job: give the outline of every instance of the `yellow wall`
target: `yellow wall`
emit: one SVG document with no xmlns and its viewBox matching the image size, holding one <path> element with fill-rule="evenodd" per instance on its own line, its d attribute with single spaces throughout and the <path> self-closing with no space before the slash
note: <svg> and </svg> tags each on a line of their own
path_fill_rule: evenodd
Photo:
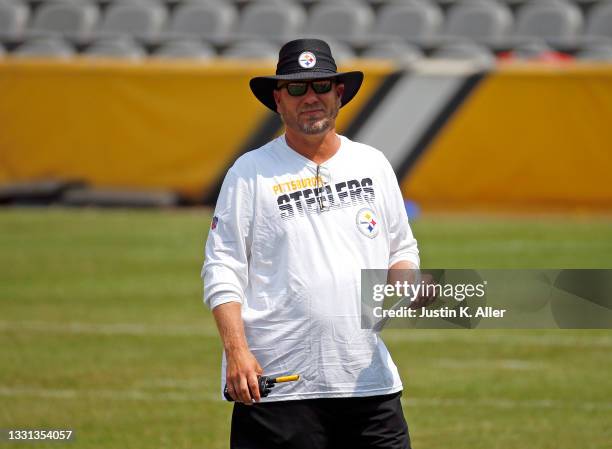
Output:
<svg viewBox="0 0 612 449">
<path fill-rule="evenodd" d="M 559 67 L 503 66 L 486 77 L 436 138 L 401 183 L 404 196 L 419 202 L 424 209 L 499 209 L 519 211 L 564 210 L 612 210 L 612 182 L 610 176 L 612 165 L 612 66 L 602 67 L 584 65 Z"/>
<path fill-rule="evenodd" d="M 253 97 L 248 85 L 250 77 L 274 73 L 274 60 L 267 63 L 221 62 L 198 64 L 152 61 L 140 64 L 108 61 L 93 62 L 87 61 L 64 62 L 7 60 L 0 62 L 0 183 L 41 179 L 83 179 L 96 186 L 143 189 L 170 189 L 196 198 L 214 185 L 248 138 L 267 117 L 268 110 Z M 384 66 L 370 66 L 364 90 L 339 118 L 340 129 L 356 112 L 360 104 L 390 69 Z"/>
</svg>

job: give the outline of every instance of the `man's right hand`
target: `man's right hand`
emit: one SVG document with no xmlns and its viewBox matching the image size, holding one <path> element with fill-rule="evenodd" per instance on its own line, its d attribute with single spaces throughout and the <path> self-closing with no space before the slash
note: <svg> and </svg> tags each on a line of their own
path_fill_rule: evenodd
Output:
<svg viewBox="0 0 612 449">
<path fill-rule="evenodd" d="M 257 376 L 263 374 L 263 370 L 249 349 L 244 330 L 244 326 L 241 315 L 241 304 L 237 302 L 229 302 L 217 306 L 212 310 L 223 342 L 226 358 L 226 383 L 229 394 L 235 401 L 250 405 L 260 400 L 260 396 Z"/>
<path fill-rule="evenodd" d="M 253 402 L 259 402 L 261 398 L 259 390 L 258 380 L 258 376 L 262 375 L 263 371 L 257 360 L 249 350 L 240 348 L 242 349 L 234 349 L 226 352 L 226 384 L 229 395 L 236 401 L 241 402 L 247 405 L 252 405 Z"/>
</svg>

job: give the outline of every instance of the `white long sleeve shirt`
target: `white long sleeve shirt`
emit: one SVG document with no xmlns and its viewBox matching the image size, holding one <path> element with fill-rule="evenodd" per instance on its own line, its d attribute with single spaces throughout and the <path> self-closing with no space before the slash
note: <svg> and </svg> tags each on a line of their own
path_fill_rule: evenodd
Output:
<svg viewBox="0 0 612 449">
<path fill-rule="evenodd" d="M 402 385 L 397 370 L 383 342 L 377 334 L 360 326 L 360 282 L 362 269 L 386 269 L 400 260 L 419 265 L 417 244 L 411 232 L 397 180 L 391 166 L 380 151 L 340 136 L 341 146 L 335 155 L 320 166 L 317 183 L 317 165 L 290 148 L 282 136 L 261 147 L 240 157 L 226 175 L 217 203 L 206 246 L 206 258 L 202 272 L 205 288 L 204 301 L 211 309 L 226 302 L 237 301 L 242 303 L 242 315 L 249 348 L 262 367 L 265 375 L 301 374 L 300 381 L 276 385 L 266 401 L 335 397 L 350 397 L 389 394 L 402 390 Z M 225 378 L 225 356 L 222 368 L 222 384 Z"/>
</svg>

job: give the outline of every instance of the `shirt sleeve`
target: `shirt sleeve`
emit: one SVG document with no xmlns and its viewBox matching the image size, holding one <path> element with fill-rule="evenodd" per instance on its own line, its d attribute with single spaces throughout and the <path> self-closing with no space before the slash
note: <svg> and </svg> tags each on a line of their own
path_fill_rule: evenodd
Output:
<svg viewBox="0 0 612 449">
<path fill-rule="evenodd" d="M 420 264 L 419 252 L 416 239 L 414 237 L 408 219 L 402 194 L 395 173 L 387 159 L 383 156 L 384 160 L 385 174 L 384 178 L 386 183 L 385 189 L 386 205 L 386 218 L 389 225 L 389 238 L 390 246 L 389 267 L 400 261 L 407 261 L 414 264 L 417 269 Z"/>
<path fill-rule="evenodd" d="M 217 202 L 206 244 L 205 253 L 205 259 L 201 274 L 204 284 L 204 302 L 211 309 L 228 302 L 238 302 L 243 303 L 248 282 L 248 264 L 251 242 L 251 233 L 253 214 L 252 186 L 248 178 L 238 174 L 234 166 L 228 172 L 224 180 Z"/>
</svg>

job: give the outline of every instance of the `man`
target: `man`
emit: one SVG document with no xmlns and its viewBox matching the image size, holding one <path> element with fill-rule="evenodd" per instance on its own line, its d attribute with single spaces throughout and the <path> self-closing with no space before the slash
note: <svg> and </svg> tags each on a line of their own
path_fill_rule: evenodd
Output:
<svg viewBox="0 0 612 449">
<path fill-rule="evenodd" d="M 301 39 L 287 43 L 280 50 L 276 76 L 253 78 L 249 84 L 254 94 L 265 106 L 281 115 L 286 134 L 239 158 L 226 175 L 218 200 L 207 243 L 203 274 L 206 304 L 212 308 L 224 346 L 223 381 L 235 403 L 232 419 L 231 448 L 410 448 L 409 437 L 400 402 L 402 386 L 398 372 L 381 338 L 374 332 L 360 328 L 360 275 L 362 269 L 417 268 L 419 263 L 417 245 L 410 229 L 401 194 L 394 172 L 382 152 L 335 134 L 335 120 L 340 109 L 355 96 L 364 78 L 361 72 L 338 73 L 329 46 L 319 39 Z M 278 384 L 267 398 L 261 398 L 258 388 L 258 375 L 300 374 L 298 382 Z"/>
</svg>

